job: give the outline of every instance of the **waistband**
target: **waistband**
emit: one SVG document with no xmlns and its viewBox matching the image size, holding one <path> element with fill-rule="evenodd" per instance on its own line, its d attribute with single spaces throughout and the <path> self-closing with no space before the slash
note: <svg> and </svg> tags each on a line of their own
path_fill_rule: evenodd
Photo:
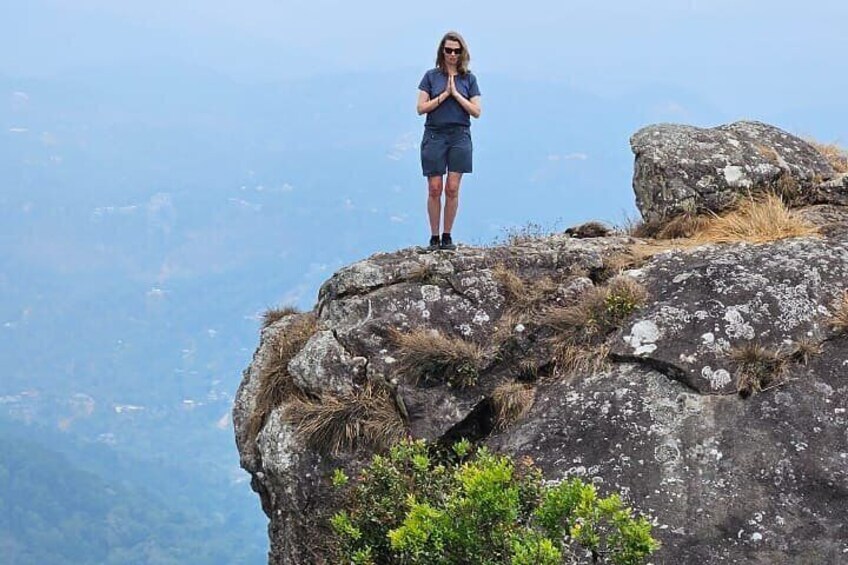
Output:
<svg viewBox="0 0 848 565">
<path fill-rule="evenodd" d="M 441 125 L 425 125 L 425 131 L 433 133 L 450 133 L 466 131 L 470 131 L 470 126 L 463 125 L 459 124 L 445 124 Z"/>
</svg>

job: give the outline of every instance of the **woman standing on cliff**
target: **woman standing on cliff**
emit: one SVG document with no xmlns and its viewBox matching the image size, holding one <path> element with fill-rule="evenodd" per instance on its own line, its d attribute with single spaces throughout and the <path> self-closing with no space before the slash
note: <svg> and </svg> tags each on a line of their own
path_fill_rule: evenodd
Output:
<svg viewBox="0 0 848 565">
<path fill-rule="evenodd" d="M 427 114 L 424 134 L 421 144 L 421 158 L 423 174 L 427 177 L 428 189 L 428 200 L 427 207 L 431 231 L 429 249 L 455 249 L 451 234 L 458 207 L 459 190 L 463 173 L 472 173 L 472 143 L 470 133 L 470 115 L 478 119 L 481 113 L 480 94 L 476 78 L 468 69 L 470 57 L 466 42 L 458 32 L 448 32 L 440 41 L 436 57 L 436 67 L 426 72 L 419 85 L 417 108 L 418 115 Z M 443 232 L 439 235 L 441 216 L 441 195 L 445 192 Z M 445 185 L 444 176 L 447 171 L 447 181 Z"/>
</svg>

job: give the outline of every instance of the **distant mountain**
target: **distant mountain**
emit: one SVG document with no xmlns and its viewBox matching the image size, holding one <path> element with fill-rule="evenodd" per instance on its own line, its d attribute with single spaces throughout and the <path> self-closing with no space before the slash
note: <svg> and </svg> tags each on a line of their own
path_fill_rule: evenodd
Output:
<svg viewBox="0 0 848 565">
<path fill-rule="evenodd" d="M 56 451 L 6 432 L 0 432 L 0 509 L 0 543 L 4 564 L 15 565 L 52 563 L 96 564 L 117 563 L 210 563 L 221 564 L 262 562 L 265 545 L 245 543 L 244 531 L 237 528 L 223 530 L 220 526 L 221 517 L 184 504 L 183 500 L 170 498 L 152 488 L 144 489 L 127 480 L 118 469 L 99 474 L 84 470 Z"/>
</svg>

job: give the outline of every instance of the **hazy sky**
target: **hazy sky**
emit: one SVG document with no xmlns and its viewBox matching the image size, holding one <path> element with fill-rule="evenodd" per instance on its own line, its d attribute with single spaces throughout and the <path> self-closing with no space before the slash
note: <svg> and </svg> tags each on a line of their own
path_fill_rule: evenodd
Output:
<svg viewBox="0 0 848 565">
<path fill-rule="evenodd" d="M 760 91 L 764 104 L 801 102 L 824 91 L 824 98 L 845 91 L 848 81 L 842 62 L 848 50 L 848 3 L 840 0 L 795 1 L 685 0 L 606 1 L 602 0 L 494 2 L 402 2 L 395 0 L 349 2 L 322 0 L 28 0 L 8 3 L 0 10 L 5 27 L 0 40 L 0 73 L 15 76 L 51 76 L 104 65 L 183 63 L 209 68 L 242 80 L 262 81 L 316 74 L 426 67 L 431 62 L 436 41 L 446 29 L 458 29 L 468 39 L 478 73 L 500 72 L 511 76 L 548 77 L 602 94 L 664 83 L 695 91 L 721 105 Z"/>
</svg>

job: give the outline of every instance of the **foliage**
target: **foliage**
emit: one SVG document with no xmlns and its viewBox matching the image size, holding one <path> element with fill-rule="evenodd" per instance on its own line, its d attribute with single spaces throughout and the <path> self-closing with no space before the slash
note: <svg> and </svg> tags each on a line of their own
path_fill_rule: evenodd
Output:
<svg viewBox="0 0 848 565">
<path fill-rule="evenodd" d="M 393 447 L 386 456 L 377 455 L 355 480 L 348 484 L 336 478 L 333 482 L 341 492 L 342 508 L 330 519 L 340 562 L 366 563 L 445 564 L 466 563 L 497 564 L 559 564 L 566 560 L 631 565 L 642 563 L 660 544 L 651 535 L 652 524 L 644 517 L 636 517 L 616 494 L 601 498 L 594 486 L 575 478 L 553 486 L 546 485 L 539 469 L 528 459 L 515 463 L 510 457 L 493 453 L 482 447 L 474 453 L 468 442 L 460 442 L 449 452 L 439 451 L 420 440 L 403 442 Z"/>
</svg>

